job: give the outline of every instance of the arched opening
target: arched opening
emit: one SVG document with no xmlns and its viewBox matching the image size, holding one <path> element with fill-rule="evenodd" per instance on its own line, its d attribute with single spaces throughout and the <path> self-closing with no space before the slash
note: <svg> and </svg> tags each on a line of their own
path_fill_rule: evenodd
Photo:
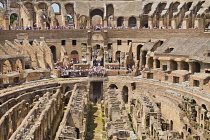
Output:
<svg viewBox="0 0 210 140">
<path fill-rule="evenodd" d="M 78 62 L 79 58 L 78 52 L 75 50 L 71 52 L 71 57 L 70 55 L 71 62 L 72 60 L 74 65 L 75 64 Z"/>
<path fill-rule="evenodd" d="M 48 10 L 47 9 L 47 4 L 45 2 L 41 2 L 38 4 L 38 8 L 43 10 L 44 11 Z"/>
<path fill-rule="evenodd" d="M 10 15 L 10 24 L 11 26 L 14 22 L 14 24 L 18 24 L 18 15 L 14 13 Z"/>
<path fill-rule="evenodd" d="M 192 2 L 188 2 L 186 5 L 186 11 L 190 11 L 189 10 L 192 4 Z"/>
<path fill-rule="evenodd" d="M 19 59 L 17 59 L 15 65 L 15 70 L 18 71 L 23 70 L 23 66 L 21 60 Z"/>
<path fill-rule="evenodd" d="M 102 26 L 103 22 L 102 24 L 102 17 L 99 15 L 94 15 L 92 18 L 92 23 L 91 21 L 92 25 L 93 26 Z"/>
<path fill-rule="evenodd" d="M 176 61 L 172 60 L 171 61 L 171 70 L 178 70 L 178 63 Z"/>
<path fill-rule="evenodd" d="M 128 26 L 131 27 L 135 27 L 136 25 L 136 18 L 134 17 L 130 17 L 128 22 Z"/>
<path fill-rule="evenodd" d="M 106 13 L 107 13 L 106 17 L 108 17 L 108 24 L 107 25 L 111 27 L 113 26 L 114 13 L 114 9 L 112 4 L 108 4 L 110 5 L 107 5 L 106 9 Z"/>
<path fill-rule="evenodd" d="M 53 54 L 53 60 L 55 64 L 57 62 L 56 51 L 56 47 L 55 46 L 51 46 L 50 48 L 51 50 L 52 56 Z"/>
<path fill-rule="evenodd" d="M 195 62 L 194 65 L 194 72 L 200 72 L 201 66 L 199 62 Z"/>
<path fill-rule="evenodd" d="M 102 23 L 103 19 L 103 11 L 100 9 L 95 9 L 90 12 L 91 26 L 95 26 L 93 25 L 98 26 L 100 23 L 100 26 L 103 26 L 103 21 Z"/>
<path fill-rule="evenodd" d="M 124 86 L 122 92 L 122 97 L 125 104 L 129 103 L 128 102 L 128 87 L 126 86 Z"/>
<path fill-rule="evenodd" d="M 160 68 L 160 60 L 156 59 L 155 62 L 156 60 L 156 68 Z"/>
<path fill-rule="evenodd" d="M 187 62 L 183 61 L 181 61 L 181 69 L 184 70 L 188 70 L 189 72 L 189 64 Z"/>
<path fill-rule="evenodd" d="M 159 26 L 159 20 L 161 18 L 161 14 L 163 10 L 165 10 L 165 7 L 166 7 L 166 3 L 159 3 L 158 7 L 157 7 L 156 15 L 155 16 L 156 16 L 156 21 L 153 26 L 156 26 L 156 27 Z M 166 23 L 165 23 L 166 24 Z M 166 26 L 166 25 L 165 26 Z"/>
<path fill-rule="evenodd" d="M 116 60 L 116 61 L 120 62 L 120 52 L 122 51 L 117 51 L 115 56 Z"/>
<path fill-rule="evenodd" d="M 149 3 L 145 5 L 144 8 L 144 14 L 149 14 L 150 10 L 151 12 L 152 4 L 154 3 Z"/>
<path fill-rule="evenodd" d="M 141 58 L 142 62 L 142 66 L 145 66 L 146 64 L 146 59 L 147 51 L 143 51 L 142 54 L 142 60 Z"/>
<path fill-rule="evenodd" d="M 68 26 L 70 26 L 74 27 L 74 9 L 73 4 L 66 4 L 65 7 L 67 15 Z M 79 23 L 81 23 L 80 21 Z"/>
<path fill-rule="evenodd" d="M 173 130 L 173 121 L 171 119 L 170 124 L 170 130 Z"/>
<path fill-rule="evenodd" d="M 2 2 L 0 2 L 0 6 L 3 10 L 4 8 L 4 6 Z"/>
<path fill-rule="evenodd" d="M 87 17 L 83 15 L 84 16 L 80 16 L 79 21 L 80 27 L 86 27 L 87 25 Z"/>
<path fill-rule="evenodd" d="M 59 14 L 60 12 L 60 5 L 56 3 L 54 3 L 50 6 L 53 8 L 54 12 L 54 13 Z"/>
<path fill-rule="evenodd" d="M 141 49 L 143 45 L 138 45 L 137 48 L 137 60 L 140 60 L 140 55 Z"/>
<path fill-rule="evenodd" d="M 150 57 L 148 60 L 148 68 L 151 68 L 149 69 L 153 68 L 153 63 L 154 61 L 153 57 Z"/>
<path fill-rule="evenodd" d="M 30 15 L 31 15 L 31 19 L 33 20 L 33 25 L 35 28 L 36 24 L 36 13 L 34 9 L 34 5 L 30 2 L 26 2 L 24 5 L 27 9 Z M 21 21 L 22 26 L 24 26 L 23 23 L 23 21 Z"/>
<path fill-rule="evenodd" d="M 115 84 L 111 84 L 109 87 L 109 89 L 118 89 L 118 88 Z"/>
<path fill-rule="evenodd" d="M 5 74 L 12 71 L 12 66 L 10 61 L 8 60 L 6 60 L 3 65 L 3 73 Z"/>
<path fill-rule="evenodd" d="M 179 2 L 175 2 L 174 4 L 173 2 L 172 11 L 173 13 L 178 11 L 178 6 L 181 4 Z"/>
<path fill-rule="evenodd" d="M 120 26 L 124 26 L 124 18 L 123 17 L 119 17 L 118 19 L 117 17 L 117 26 L 119 27 Z"/>
</svg>

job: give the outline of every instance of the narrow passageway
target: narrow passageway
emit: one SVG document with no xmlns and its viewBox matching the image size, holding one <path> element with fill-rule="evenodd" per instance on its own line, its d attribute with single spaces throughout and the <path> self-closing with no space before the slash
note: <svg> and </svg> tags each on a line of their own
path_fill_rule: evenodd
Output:
<svg viewBox="0 0 210 140">
<path fill-rule="evenodd" d="M 87 129 L 86 140 L 106 140 L 106 131 L 104 129 L 104 118 L 102 114 L 102 111 L 101 104 L 93 103 L 91 103 L 89 108 L 88 115 L 88 120 Z"/>
</svg>

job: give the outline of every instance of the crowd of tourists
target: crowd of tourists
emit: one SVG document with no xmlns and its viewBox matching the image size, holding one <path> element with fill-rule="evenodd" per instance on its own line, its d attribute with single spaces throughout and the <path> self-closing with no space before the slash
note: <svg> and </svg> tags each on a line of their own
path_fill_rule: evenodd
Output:
<svg viewBox="0 0 210 140">
<path fill-rule="evenodd" d="M 89 26 L 83 27 L 85 26 L 80 26 L 79 29 L 92 29 L 96 31 L 98 30 L 105 29 L 174 29 L 173 27 L 169 26 L 162 26 L 160 27 L 156 26 L 152 28 L 148 26 L 139 27 L 135 26 L 132 27 L 128 26 L 113 26 L 115 27 L 109 26 L 104 27 L 102 26 L 93 26 L 87 27 Z M 30 27 L 26 26 L 28 27 L 17 27 L 16 29 L 12 29 L 12 27 L 10 27 L 10 30 L 61 30 L 65 29 L 63 30 L 70 29 L 75 29 L 75 27 L 71 26 L 63 26 L 47 27 Z M 196 28 L 190 28 L 193 29 L 198 29 L 198 27 L 194 27 Z M 1 30 L 3 30 L 1 26 L 0 29 Z M 178 29 L 183 29 L 181 28 L 175 28 Z"/>
</svg>

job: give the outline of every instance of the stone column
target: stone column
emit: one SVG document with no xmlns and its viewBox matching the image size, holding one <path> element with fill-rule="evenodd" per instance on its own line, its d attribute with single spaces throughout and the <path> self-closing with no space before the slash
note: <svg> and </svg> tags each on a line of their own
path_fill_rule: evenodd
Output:
<svg viewBox="0 0 210 140">
<path fill-rule="evenodd" d="M 153 67 L 154 69 L 158 67 L 157 66 L 156 60 L 158 59 L 153 59 Z"/>
<path fill-rule="evenodd" d="M 140 18 L 137 17 L 137 19 L 136 17 L 137 21 L 136 25 L 139 29 L 140 25 Z"/>
<path fill-rule="evenodd" d="M 181 61 L 177 61 L 178 66 L 178 70 L 182 70 L 183 68 Z"/>
<path fill-rule="evenodd" d="M 171 71 L 171 64 L 170 60 L 167 60 L 167 71 Z"/>
<path fill-rule="evenodd" d="M 89 23 L 91 22 L 89 18 L 87 20 L 87 25 L 89 28 L 91 24 Z"/>
<path fill-rule="evenodd" d="M 176 23 L 176 19 L 174 18 L 172 18 L 171 21 L 171 25 L 173 29 L 176 29 L 177 25 Z"/>
<path fill-rule="evenodd" d="M 164 26 L 163 19 L 163 18 L 160 18 L 159 21 L 159 29 L 162 29 L 160 28 Z"/>
<path fill-rule="evenodd" d="M 124 18 L 124 23 L 123 21 L 124 26 L 127 26 L 128 28 L 128 18 Z"/>
<path fill-rule="evenodd" d="M 204 21 L 203 19 L 199 18 L 195 18 L 194 25 L 195 29 L 196 28 L 202 29 L 205 28 Z"/>
<path fill-rule="evenodd" d="M 188 18 L 184 18 L 182 23 L 182 27 L 183 29 L 187 29 L 188 28 L 188 24 L 189 22 Z"/>
<path fill-rule="evenodd" d="M 86 60 L 87 62 L 91 61 L 91 46 L 89 44 L 87 47 L 87 53 Z"/>
<path fill-rule="evenodd" d="M 150 16 L 148 19 L 148 28 L 149 26 L 152 30 L 153 26 L 153 20 Z"/>
<path fill-rule="evenodd" d="M 106 27 L 107 27 L 108 23 L 108 21 L 105 17 L 105 19 L 103 19 L 103 26 Z"/>
<path fill-rule="evenodd" d="M 189 72 L 192 73 L 194 72 L 194 63 L 193 62 L 189 62 Z"/>
</svg>

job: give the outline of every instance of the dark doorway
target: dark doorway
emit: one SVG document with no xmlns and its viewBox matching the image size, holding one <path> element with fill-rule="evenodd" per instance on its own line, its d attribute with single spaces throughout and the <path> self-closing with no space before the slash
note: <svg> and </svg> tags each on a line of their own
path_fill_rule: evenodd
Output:
<svg viewBox="0 0 210 140">
<path fill-rule="evenodd" d="M 56 47 L 55 46 L 51 46 L 50 48 L 53 55 L 53 60 L 55 64 L 57 60 L 56 55 Z"/>
<path fill-rule="evenodd" d="M 91 82 L 90 87 L 91 85 L 90 89 L 91 87 L 90 94 L 90 100 L 95 103 L 100 102 L 102 100 L 103 90 L 103 82 L 101 81 L 97 82 Z"/>
</svg>

